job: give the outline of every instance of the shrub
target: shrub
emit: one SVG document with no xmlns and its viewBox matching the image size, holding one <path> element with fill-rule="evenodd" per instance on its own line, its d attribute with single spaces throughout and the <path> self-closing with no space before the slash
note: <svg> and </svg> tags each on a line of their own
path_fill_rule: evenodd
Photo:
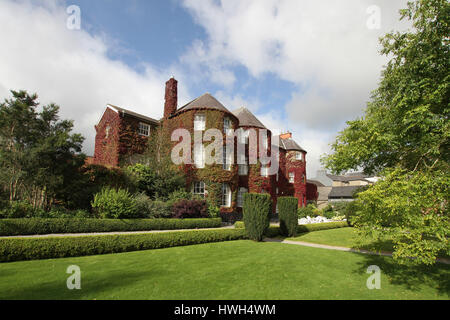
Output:
<svg viewBox="0 0 450 320">
<path fill-rule="evenodd" d="M 139 191 L 146 193 L 151 199 L 156 199 L 167 200 L 170 194 L 180 189 L 186 185 L 184 177 L 179 171 L 170 169 L 168 167 L 158 172 L 151 166 L 140 164 L 136 164 L 127 168 L 127 172 L 134 176 L 137 181 Z"/>
<path fill-rule="evenodd" d="M 337 222 L 317 223 L 316 224 L 300 225 L 298 227 L 298 232 L 301 233 L 311 232 L 316 231 L 332 229 L 347 227 L 349 226 L 347 222 L 345 221 L 341 221 Z"/>
<path fill-rule="evenodd" d="M 245 228 L 250 239 L 257 241 L 262 241 L 264 233 L 270 224 L 271 204 L 271 199 L 269 194 L 265 194 L 245 193 L 243 200 L 244 200 L 243 207 L 243 217 Z"/>
<path fill-rule="evenodd" d="M 101 192 L 96 194 L 92 203 L 92 206 L 95 212 L 98 213 L 101 218 L 112 218 L 117 219 L 132 218 L 136 218 L 138 215 L 138 209 L 135 198 L 126 190 L 120 189 L 104 188 Z"/>
<path fill-rule="evenodd" d="M 298 199 L 294 197 L 278 197 L 278 205 L 280 226 L 280 230 L 282 235 L 291 237 L 295 236 L 297 232 L 298 220 L 297 212 L 298 208 Z"/>
<path fill-rule="evenodd" d="M 245 225 L 243 221 L 238 221 L 234 223 L 234 227 L 237 229 L 244 229 L 245 227 Z"/>
<path fill-rule="evenodd" d="M 348 202 L 347 206 L 346 206 L 344 211 L 343 209 L 343 213 L 345 216 L 345 218 L 350 226 L 353 226 L 353 219 L 356 215 L 359 208 L 358 207 L 359 203 L 357 199 L 356 201 Z"/>
<path fill-rule="evenodd" d="M 0 262 L 71 257 L 134 251 L 163 248 L 196 244 L 215 242 L 237 240 L 245 238 L 245 230 L 225 229 L 207 230 L 185 231 L 161 233 L 116 235 L 43 238 L 15 238 L 0 239 Z"/>
<path fill-rule="evenodd" d="M 220 210 L 220 216 L 223 222 L 232 223 L 234 223 L 243 219 L 243 213 L 241 213 L 234 211 L 229 212 L 227 211 Z"/>
<path fill-rule="evenodd" d="M 311 207 L 307 206 L 309 207 L 299 207 L 297 211 L 298 217 L 299 219 L 304 218 L 306 218 L 308 216 L 313 216 L 313 212 L 311 208 Z"/>
<path fill-rule="evenodd" d="M 23 219 L 4 219 L 0 220 L 0 236 L 38 235 L 43 234 L 68 233 L 87 233 L 110 232 L 142 231 L 161 230 L 189 229 L 208 228 L 216 228 L 221 226 L 221 218 L 210 219 L 212 218 L 203 219 L 132 219 L 128 220 L 110 219 L 51 218 L 25 218 Z"/>
<path fill-rule="evenodd" d="M 209 216 L 207 210 L 207 205 L 205 200 L 181 200 L 173 205 L 173 218 L 206 218 Z"/>
</svg>

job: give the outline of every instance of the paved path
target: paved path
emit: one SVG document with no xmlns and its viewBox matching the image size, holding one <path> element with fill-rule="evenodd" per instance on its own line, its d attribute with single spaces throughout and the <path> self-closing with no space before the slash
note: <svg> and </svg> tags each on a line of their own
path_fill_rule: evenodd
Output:
<svg viewBox="0 0 450 320">
<path fill-rule="evenodd" d="M 283 240 L 271 238 L 265 238 L 264 241 L 267 242 L 275 242 L 288 244 L 304 246 L 323 249 L 350 252 L 366 254 L 375 255 L 388 256 L 392 257 L 392 252 L 384 252 L 386 251 L 374 252 L 370 251 L 361 249 L 355 249 L 346 247 L 334 246 L 319 244 L 299 241 Z M 450 264 L 450 260 L 443 258 L 438 258 L 436 261 L 446 264 Z"/>
<path fill-rule="evenodd" d="M 234 226 L 223 226 L 225 227 L 211 228 L 185 229 L 165 230 L 160 230 L 140 231 L 118 232 L 114 232 L 92 233 L 73 233 L 57 234 L 35 235 L 10 236 L 4 236 L 0 237 L 0 239 L 13 238 L 38 238 L 61 237 L 77 237 L 88 236 L 111 235 L 115 235 L 138 234 L 161 233 L 186 231 L 213 230 L 230 229 L 230 228 L 234 229 Z"/>
</svg>

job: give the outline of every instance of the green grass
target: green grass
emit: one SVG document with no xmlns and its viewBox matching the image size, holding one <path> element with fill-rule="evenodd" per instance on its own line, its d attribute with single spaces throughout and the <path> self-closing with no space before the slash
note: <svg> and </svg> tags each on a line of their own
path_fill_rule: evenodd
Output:
<svg viewBox="0 0 450 320">
<path fill-rule="evenodd" d="M 302 241 L 312 243 L 323 244 L 327 245 L 344 247 L 365 249 L 372 250 L 382 251 L 386 251 L 393 252 L 393 243 L 390 241 L 379 242 L 375 243 L 367 240 L 361 239 L 358 237 L 356 229 L 348 227 L 349 228 L 344 228 L 318 231 L 307 233 L 302 234 L 292 238 L 288 238 L 288 240 L 297 241 Z"/>
<path fill-rule="evenodd" d="M 433 267 L 407 267 L 394 264 L 392 258 L 328 250 L 277 243 L 258 243 L 246 240 L 114 254 L 84 257 L 5 263 L 0 264 L 0 300 L 7 299 L 232 299 L 448 299 L 450 292 L 450 265 L 437 264 Z M 71 265 L 78 265 L 81 269 L 81 290 L 67 290 L 66 285 L 66 268 Z M 369 276 L 366 272 L 369 265 L 378 265 L 382 270 L 380 290 L 368 290 L 365 284 Z"/>
</svg>

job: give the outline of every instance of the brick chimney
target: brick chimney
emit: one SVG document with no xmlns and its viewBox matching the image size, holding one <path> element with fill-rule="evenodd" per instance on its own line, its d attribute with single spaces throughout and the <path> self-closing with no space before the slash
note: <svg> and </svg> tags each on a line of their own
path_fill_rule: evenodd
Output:
<svg viewBox="0 0 450 320">
<path fill-rule="evenodd" d="M 287 133 L 280 134 L 280 138 L 283 139 L 288 139 L 292 138 L 292 133 L 290 132 L 285 132 Z"/>
<path fill-rule="evenodd" d="M 173 76 L 166 82 L 165 93 L 164 118 L 166 119 L 172 114 L 176 112 L 177 108 L 177 80 L 175 80 Z"/>
</svg>

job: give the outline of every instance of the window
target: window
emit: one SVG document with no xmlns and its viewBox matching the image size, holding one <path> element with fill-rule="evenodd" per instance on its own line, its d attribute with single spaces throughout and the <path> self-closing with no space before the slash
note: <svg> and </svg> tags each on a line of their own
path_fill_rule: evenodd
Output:
<svg viewBox="0 0 450 320">
<path fill-rule="evenodd" d="M 197 131 L 204 131 L 206 126 L 206 116 L 203 114 L 196 114 L 194 118 L 194 130 Z"/>
<path fill-rule="evenodd" d="M 229 154 L 228 155 L 226 146 L 223 146 L 223 169 L 229 171 L 231 170 L 231 154 Z"/>
<path fill-rule="evenodd" d="M 269 173 L 269 167 L 265 166 L 262 166 L 261 169 L 261 176 L 266 177 L 268 177 Z"/>
<path fill-rule="evenodd" d="M 147 138 L 150 134 L 150 125 L 143 123 L 139 123 L 139 134 L 143 136 L 147 136 Z"/>
<path fill-rule="evenodd" d="M 193 186 L 193 194 L 199 196 L 203 198 L 205 197 L 205 186 L 204 182 L 195 182 Z"/>
<path fill-rule="evenodd" d="M 241 140 L 239 140 L 241 144 L 248 144 L 249 138 L 249 131 L 247 130 L 248 131 L 241 130 L 240 139 Z"/>
<path fill-rule="evenodd" d="M 303 160 L 302 155 L 302 153 L 300 152 L 296 152 L 296 160 Z"/>
<path fill-rule="evenodd" d="M 243 207 L 243 197 L 245 193 L 248 193 L 248 189 L 246 188 L 241 187 L 238 192 L 237 201 L 237 206 L 239 207 Z"/>
<path fill-rule="evenodd" d="M 224 120 L 224 133 L 227 135 L 232 135 L 232 123 L 230 119 L 231 118 L 225 117 Z"/>
<path fill-rule="evenodd" d="M 194 162 L 197 168 L 204 168 L 205 166 L 205 149 L 203 145 L 202 144 L 198 144 L 194 146 Z"/>
<path fill-rule="evenodd" d="M 105 129 L 105 138 L 107 139 L 109 136 L 109 132 L 110 134 L 111 127 L 108 125 Z"/>
<path fill-rule="evenodd" d="M 228 184 L 224 183 L 222 185 L 222 194 L 221 205 L 224 207 L 230 207 L 231 205 L 231 190 Z"/>
<path fill-rule="evenodd" d="M 295 179 L 295 174 L 296 173 L 293 172 L 289 173 L 289 181 L 290 183 L 294 183 Z"/>
<path fill-rule="evenodd" d="M 244 176 L 248 175 L 248 169 L 247 158 L 245 154 L 241 154 L 240 156 L 239 167 L 239 174 L 240 176 Z"/>
</svg>

